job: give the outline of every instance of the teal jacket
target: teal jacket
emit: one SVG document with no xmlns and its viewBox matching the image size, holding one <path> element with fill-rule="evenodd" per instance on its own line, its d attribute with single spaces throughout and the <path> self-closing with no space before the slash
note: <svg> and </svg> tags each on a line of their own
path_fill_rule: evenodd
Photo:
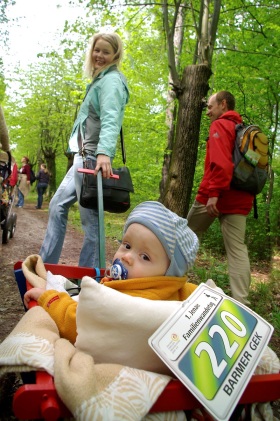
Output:
<svg viewBox="0 0 280 421">
<path fill-rule="evenodd" d="M 126 80 L 123 74 L 114 65 L 99 74 L 87 87 L 86 95 L 84 99 L 73 127 L 69 142 L 69 152 L 78 152 L 79 148 L 78 143 L 78 129 L 80 128 L 83 144 L 87 154 L 95 155 L 102 154 L 106 155 L 113 159 L 115 155 L 117 140 L 122 125 L 124 114 L 124 110 L 129 98 L 129 92 Z"/>
</svg>

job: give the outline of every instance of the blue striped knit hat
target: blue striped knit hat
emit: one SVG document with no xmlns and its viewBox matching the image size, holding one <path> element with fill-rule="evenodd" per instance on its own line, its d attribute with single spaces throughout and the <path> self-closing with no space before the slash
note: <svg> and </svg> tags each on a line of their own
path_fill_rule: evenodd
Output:
<svg viewBox="0 0 280 421">
<path fill-rule="evenodd" d="M 165 250 L 170 260 L 170 265 L 165 275 L 168 276 L 183 276 L 192 266 L 196 258 L 196 255 L 199 245 L 198 239 L 196 235 L 188 226 L 187 219 L 182 218 L 173 212 L 167 209 L 164 205 L 159 202 L 153 201 L 146 201 L 135 207 L 128 217 L 124 227 L 124 234 L 129 226 L 134 223 L 138 223 L 144 225 L 154 233 L 161 243 Z"/>
</svg>

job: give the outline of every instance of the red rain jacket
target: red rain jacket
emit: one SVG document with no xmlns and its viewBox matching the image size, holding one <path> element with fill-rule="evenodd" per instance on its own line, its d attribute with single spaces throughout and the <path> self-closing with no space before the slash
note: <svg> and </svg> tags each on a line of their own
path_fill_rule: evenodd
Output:
<svg viewBox="0 0 280 421">
<path fill-rule="evenodd" d="M 228 111 L 216 120 L 211 123 L 209 137 L 207 144 L 203 178 L 199 187 L 196 200 L 206 206 L 209 197 L 218 197 L 217 207 L 220 212 L 224 214 L 240 214 L 247 215 L 252 208 L 254 196 L 250 193 L 234 189 L 230 187 L 234 167 L 232 157 L 235 140 L 235 125 L 242 122 L 241 116 L 236 111 Z"/>
</svg>

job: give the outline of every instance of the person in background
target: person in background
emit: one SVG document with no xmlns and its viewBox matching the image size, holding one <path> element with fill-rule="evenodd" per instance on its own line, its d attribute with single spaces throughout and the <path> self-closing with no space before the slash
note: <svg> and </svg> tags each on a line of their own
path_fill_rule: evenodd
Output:
<svg viewBox="0 0 280 421">
<path fill-rule="evenodd" d="M 29 194 L 30 188 L 30 174 L 31 168 L 29 163 L 29 159 L 27 156 L 23 156 L 21 160 L 22 166 L 19 171 L 19 175 L 18 180 L 19 178 L 18 193 L 18 201 L 16 205 L 16 207 L 21 208 L 24 206 L 24 201 L 25 197 Z"/>
<path fill-rule="evenodd" d="M 12 156 L 12 167 L 11 171 L 12 171 L 10 176 L 9 183 L 13 190 L 13 192 L 16 185 L 17 185 L 18 179 L 18 168 L 16 162 Z"/>
<path fill-rule="evenodd" d="M 50 179 L 50 175 L 48 170 L 46 164 L 42 163 L 40 167 L 40 169 L 37 175 L 36 176 L 36 180 L 38 180 L 37 187 L 37 191 L 38 195 L 37 200 L 37 204 L 36 209 L 41 209 L 42 207 L 43 200 L 43 196 L 46 192 Z"/>
<path fill-rule="evenodd" d="M 73 127 L 69 142 L 69 151 L 75 153 L 73 165 L 67 173 L 51 201 L 49 209 L 49 221 L 43 243 L 39 252 L 44 262 L 58 264 L 63 245 L 66 232 L 69 208 L 79 199 L 80 195 L 83 177 L 77 170 L 83 167 L 83 160 L 91 160 L 96 161 L 95 176 L 100 169 L 104 178 L 109 178 L 112 173 L 112 160 L 115 154 L 117 141 L 123 121 L 125 107 L 128 101 L 129 95 L 126 79 L 118 69 L 123 53 L 122 41 L 116 33 L 98 33 L 92 38 L 86 61 L 86 73 L 92 80 L 86 90 L 86 94 Z M 88 267 L 99 267 L 98 211 L 79 206 L 80 215 L 84 236 L 84 240 L 79 259 L 79 266 Z"/>
<path fill-rule="evenodd" d="M 248 296 L 251 279 L 250 265 L 247 247 L 245 243 L 246 219 L 253 206 L 254 196 L 250 193 L 232 188 L 231 183 L 234 167 L 232 157 L 236 137 L 235 126 L 243 121 L 241 117 L 235 110 L 235 98 L 230 92 L 221 91 L 209 97 L 207 115 L 211 121 L 209 136 L 207 141 L 204 174 L 194 203 L 187 216 L 189 227 L 200 237 L 218 217 L 219 220 L 227 256 L 231 293 L 232 297 L 245 305 L 249 305 Z"/>
</svg>

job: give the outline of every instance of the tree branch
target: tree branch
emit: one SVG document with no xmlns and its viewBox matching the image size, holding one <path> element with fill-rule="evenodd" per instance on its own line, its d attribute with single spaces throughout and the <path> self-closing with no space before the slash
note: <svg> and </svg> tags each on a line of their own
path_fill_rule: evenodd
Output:
<svg viewBox="0 0 280 421">
<path fill-rule="evenodd" d="M 212 20 L 210 27 L 209 36 L 209 55 L 208 53 L 209 66 L 211 67 L 212 60 L 215 42 L 216 40 L 218 25 L 220 13 L 221 5 L 221 0 L 215 0 L 214 3 L 214 8 Z"/>
<path fill-rule="evenodd" d="M 179 2 L 175 2 L 176 9 L 173 18 L 172 24 L 170 29 L 169 23 L 168 2 L 164 0 L 162 7 L 163 13 L 163 17 L 164 27 L 166 34 L 167 44 L 168 64 L 172 81 L 173 90 L 176 92 L 176 96 L 181 89 L 178 73 L 176 67 L 175 55 L 174 46 L 174 34 L 176 22 L 177 17 L 180 4 Z"/>
<path fill-rule="evenodd" d="M 267 56 L 269 57 L 280 58 L 280 55 L 276 54 L 267 53 L 254 51 L 246 51 L 238 50 L 233 48 L 223 47 L 217 47 L 213 49 L 215 50 L 230 51 L 237 53 L 247 54 L 258 55 Z"/>
</svg>

